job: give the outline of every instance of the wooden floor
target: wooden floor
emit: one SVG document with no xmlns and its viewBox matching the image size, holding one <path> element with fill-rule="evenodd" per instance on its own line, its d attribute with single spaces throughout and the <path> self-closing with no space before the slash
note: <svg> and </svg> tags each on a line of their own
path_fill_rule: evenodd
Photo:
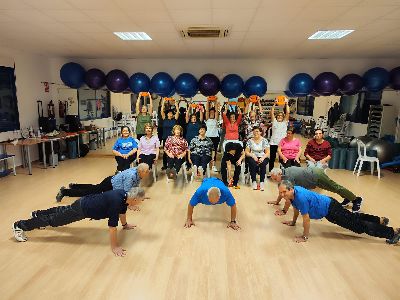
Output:
<svg viewBox="0 0 400 300">
<path fill-rule="evenodd" d="M 274 217 L 274 209 L 265 202 L 276 198 L 277 188 L 275 184 L 269 183 L 265 192 L 253 191 L 248 186 L 232 191 L 238 203 L 238 221 L 242 229 L 238 232 L 226 228 L 230 210 L 225 206 L 208 207 L 200 205 L 194 209 L 195 228 L 183 229 L 188 201 L 199 183 L 184 187 L 166 183 L 164 176 L 148 190 L 149 200 L 145 201 L 140 212 L 128 211 L 128 221 L 138 225 L 138 230 L 119 232 L 119 238 L 127 253 L 126 258 L 115 258 L 109 248 L 107 220 L 95 221 L 85 220 L 60 228 L 33 231 L 28 233 L 29 242 L 19 243 L 12 238 L 11 224 L 16 220 L 28 217 L 31 211 L 55 206 L 55 196 L 60 186 L 73 182 L 98 182 L 115 171 L 115 162 L 111 156 L 101 155 L 101 149 L 84 158 L 61 162 L 57 168 L 42 169 L 35 165 L 32 177 L 23 169 L 18 170 L 18 175 L 0 179 L 0 299 L 231 299 L 400 299 L 400 247 L 386 245 L 383 240 L 349 232 L 325 221 L 312 221 L 310 241 L 299 245 L 293 242 L 294 235 L 302 233 L 301 219 L 296 228 L 284 226 L 279 222 L 292 217 Z M 345 170 L 329 170 L 328 175 L 365 198 L 362 210 L 389 217 L 392 225 L 400 226 L 400 175 L 385 171 L 381 180 L 369 175 L 357 177 Z M 70 204 L 75 199 L 65 198 L 61 204 Z"/>
</svg>

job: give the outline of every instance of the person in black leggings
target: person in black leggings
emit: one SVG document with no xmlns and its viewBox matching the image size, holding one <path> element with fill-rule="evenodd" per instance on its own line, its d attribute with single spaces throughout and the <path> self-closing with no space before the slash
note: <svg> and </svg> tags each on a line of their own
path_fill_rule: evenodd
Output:
<svg viewBox="0 0 400 300">
<path fill-rule="evenodd" d="M 302 213 L 303 225 L 303 234 L 294 238 L 296 243 L 305 242 L 309 239 L 310 223 L 310 219 L 320 219 L 325 218 L 330 222 L 359 234 L 365 233 L 373 237 L 385 238 L 388 244 L 396 244 L 400 239 L 400 228 L 394 228 L 387 226 L 390 220 L 385 217 L 380 217 L 363 213 L 353 213 L 346 209 L 337 201 L 330 197 L 313 192 L 299 186 L 294 186 L 289 180 L 283 180 L 279 185 L 279 192 L 282 197 L 291 202 L 294 209 L 293 220 L 281 222 L 289 226 L 295 226 L 299 213 Z"/>
</svg>

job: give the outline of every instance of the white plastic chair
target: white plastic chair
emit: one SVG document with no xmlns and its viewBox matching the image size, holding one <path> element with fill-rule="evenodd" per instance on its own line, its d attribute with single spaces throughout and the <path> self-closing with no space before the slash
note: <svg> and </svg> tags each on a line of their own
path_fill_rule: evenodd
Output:
<svg viewBox="0 0 400 300">
<path fill-rule="evenodd" d="M 380 172 L 379 159 L 375 157 L 367 156 L 366 151 L 366 146 L 361 140 L 357 139 L 358 152 L 358 156 L 353 173 L 354 174 L 358 165 L 358 169 L 357 176 L 359 176 L 362 166 L 364 162 L 370 162 L 371 164 L 371 175 L 373 175 L 374 171 L 374 164 L 376 161 L 377 165 L 378 177 L 380 180 Z"/>
<path fill-rule="evenodd" d="M 192 170 L 191 178 L 190 182 L 192 183 L 194 180 L 194 179 L 196 176 L 198 169 L 197 167 L 193 165 Z M 206 169 L 206 177 L 209 178 L 211 177 L 210 170 L 210 163 L 208 163 Z"/>
<path fill-rule="evenodd" d="M 11 160 L 12 162 L 13 171 L 13 175 L 16 176 L 16 172 L 15 159 L 15 155 L 11 154 L 12 155 L 8 154 L 0 154 L 0 161 L 4 161 Z"/>
</svg>

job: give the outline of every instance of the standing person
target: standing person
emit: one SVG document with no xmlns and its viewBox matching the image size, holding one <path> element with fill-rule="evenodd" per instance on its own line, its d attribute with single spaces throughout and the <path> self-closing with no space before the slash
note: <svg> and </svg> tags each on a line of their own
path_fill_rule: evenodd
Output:
<svg viewBox="0 0 400 300">
<path fill-rule="evenodd" d="M 272 131 L 270 142 L 270 151 L 269 172 L 274 168 L 274 164 L 276 159 L 276 155 L 278 150 L 278 146 L 280 142 L 286 135 L 287 128 L 288 126 L 290 113 L 289 108 L 287 102 L 285 105 L 283 111 L 285 112 L 278 112 L 275 118 L 275 110 L 276 104 L 275 102 L 271 109 Z"/>
<path fill-rule="evenodd" d="M 316 167 L 324 169 L 328 167 L 328 163 L 332 155 L 332 151 L 330 143 L 323 138 L 323 133 L 322 129 L 316 129 L 314 132 L 314 139 L 311 139 L 307 144 L 304 154 L 307 160 L 307 167 Z"/>
<path fill-rule="evenodd" d="M 265 178 L 267 166 L 269 159 L 269 144 L 267 140 L 261 136 L 261 127 L 253 127 L 253 137 L 248 140 L 246 150 L 247 162 L 249 166 L 252 185 L 253 190 L 257 190 L 257 182 L 256 180 L 257 170 L 260 174 L 260 190 L 264 191 L 265 186 L 264 185 Z"/>
<path fill-rule="evenodd" d="M 231 221 L 228 223 L 227 228 L 231 228 L 235 230 L 241 229 L 240 228 L 236 221 L 237 211 L 235 200 L 228 188 L 222 183 L 220 179 L 211 177 L 204 179 L 201 185 L 196 191 L 192 197 L 188 205 L 187 215 L 187 219 L 184 227 L 189 228 L 195 225 L 193 221 L 193 211 L 195 206 L 200 203 L 206 205 L 213 205 L 226 203 L 231 209 Z"/>
<path fill-rule="evenodd" d="M 284 138 L 279 142 L 278 151 L 280 162 L 283 168 L 287 168 L 293 166 L 300 167 L 301 145 L 299 139 L 294 137 L 294 128 L 290 126 L 287 130 L 287 134 L 285 138 Z"/>
<path fill-rule="evenodd" d="M 183 131 L 182 127 L 179 125 L 175 125 L 172 130 L 175 135 L 168 137 L 165 144 L 164 151 L 167 157 L 167 166 L 166 173 L 169 178 L 176 178 L 176 176 L 179 172 L 182 165 L 185 161 L 186 154 L 188 150 L 188 145 L 186 140 L 182 137 Z"/>
<path fill-rule="evenodd" d="M 359 234 L 365 233 L 371 236 L 385 238 L 388 244 L 396 244 L 400 239 L 400 228 L 396 228 L 388 227 L 389 219 L 385 217 L 380 217 L 372 215 L 361 213 L 354 214 L 342 207 L 342 205 L 334 199 L 308 190 L 298 186 L 294 186 L 290 181 L 283 180 L 279 185 L 279 192 L 282 197 L 291 202 L 294 209 L 292 221 L 284 221 L 283 224 L 290 226 L 295 226 L 299 213 L 301 213 L 303 221 L 303 235 L 295 237 L 294 241 L 298 243 L 308 241 L 310 232 L 310 219 L 320 219 L 325 218 L 330 222 Z"/>
<path fill-rule="evenodd" d="M 241 111 L 239 107 L 237 107 L 238 114 L 238 118 L 236 120 L 236 114 L 233 112 L 231 112 L 228 117 L 225 111 L 222 115 L 224 123 L 225 130 L 225 140 L 239 140 L 239 123 L 240 125 L 242 119 L 242 115 Z"/>
<path fill-rule="evenodd" d="M 147 164 L 151 170 L 154 163 L 156 164 L 159 156 L 159 152 L 160 142 L 157 136 L 153 134 L 153 126 L 149 123 L 144 125 L 145 131 L 145 135 L 140 138 L 138 149 L 138 163 L 142 162 Z"/>
<path fill-rule="evenodd" d="M 240 127 L 241 132 L 240 133 L 240 137 L 243 142 L 243 144 L 246 144 L 249 139 L 253 137 L 253 128 L 258 126 L 261 130 L 262 120 L 261 115 L 262 111 L 262 107 L 260 102 L 260 98 L 258 96 L 258 100 L 257 104 L 258 110 L 255 109 L 255 104 L 251 102 L 247 102 L 246 104 L 244 117 Z M 261 131 L 261 136 L 262 134 L 262 129 Z"/>
<path fill-rule="evenodd" d="M 311 189 L 320 188 L 337 194 L 343 198 L 342 206 L 346 206 L 352 201 L 352 212 L 359 212 L 362 204 L 362 198 L 357 196 L 349 190 L 328 177 L 322 169 L 318 168 L 289 167 L 285 169 L 275 168 L 270 172 L 272 180 L 279 183 L 283 180 L 288 180 L 297 186 L 300 186 L 307 189 Z M 286 202 L 282 212 L 276 212 L 277 215 L 286 214 L 291 203 Z M 279 194 L 276 201 L 268 201 L 269 204 L 279 205 L 282 198 Z"/>
<path fill-rule="evenodd" d="M 108 222 L 111 248 L 112 252 L 117 256 L 125 256 L 127 251 L 119 246 L 117 236 L 117 229 L 119 220 L 124 230 L 134 229 L 136 226 L 127 223 L 126 214 L 127 208 L 141 203 L 144 199 L 145 193 L 142 188 L 134 187 L 127 193 L 122 190 L 114 190 L 99 194 L 91 195 L 80 198 L 70 205 L 53 207 L 45 210 L 38 210 L 31 212 L 31 219 L 15 221 L 12 227 L 14 238 L 20 242 L 26 242 L 28 239 L 25 234 L 26 231 L 30 231 L 48 226 L 55 227 L 63 226 L 68 224 L 88 218 L 99 220 L 108 218 Z"/>
<path fill-rule="evenodd" d="M 186 122 L 187 126 L 186 137 L 188 144 L 190 144 L 191 140 L 198 135 L 201 124 L 203 121 L 203 111 L 200 110 L 200 117 L 198 120 L 197 115 L 194 111 L 191 115 L 190 113 L 190 109 L 187 109 L 186 114 Z"/>
<path fill-rule="evenodd" d="M 216 166 L 217 156 L 218 147 L 220 142 L 219 117 L 219 110 L 220 106 L 218 102 L 214 101 L 216 102 L 214 107 L 210 108 L 210 101 L 207 101 L 206 108 L 206 120 L 205 125 L 206 123 L 207 129 L 206 136 L 212 140 L 213 146 L 214 154 L 212 162 L 212 171 L 214 172 L 218 172 L 218 170 Z"/>
<path fill-rule="evenodd" d="M 221 162 L 221 175 L 223 183 L 227 186 L 232 185 L 234 189 L 239 189 L 238 183 L 240 174 L 241 173 L 242 163 L 245 158 L 245 152 L 241 142 L 237 141 L 238 142 L 226 142 L 224 149 L 224 153 Z M 234 166 L 234 173 L 232 177 L 232 165 Z"/>
<path fill-rule="evenodd" d="M 117 171 L 123 171 L 129 169 L 132 162 L 136 159 L 138 144 L 136 140 L 131 136 L 131 129 L 127 126 L 123 126 L 121 129 L 121 137 L 117 139 L 113 147 L 113 154 L 115 155 L 115 159 L 117 163 Z"/>
<path fill-rule="evenodd" d="M 145 102 L 146 97 L 142 95 L 146 93 L 139 93 L 138 98 L 136 102 L 136 107 L 137 121 L 136 130 L 137 138 L 139 141 L 141 137 L 145 135 L 145 124 L 152 123 L 153 103 L 153 101 L 150 93 L 148 93 L 147 97 L 149 97 L 149 109 L 147 109 L 147 107 L 144 102 L 144 104 L 140 109 L 140 103 L 142 98 Z"/>
<path fill-rule="evenodd" d="M 120 172 L 113 176 L 109 176 L 104 179 L 98 184 L 85 184 L 69 183 L 69 189 L 61 187 L 59 192 L 56 197 L 57 202 L 61 202 L 62 198 L 66 196 L 71 197 L 80 197 L 92 194 L 97 194 L 105 192 L 110 190 L 114 190 L 121 189 L 127 192 L 133 187 L 138 187 L 142 179 L 146 178 L 149 174 L 149 168 L 147 164 L 142 163 L 135 167 L 131 168 L 124 171 Z"/>
<path fill-rule="evenodd" d="M 214 146 L 210 138 L 206 137 L 207 128 L 205 124 L 201 124 L 199 131 L 199 135 L 193 138 L 189 146 L 188 157 L 189 162 L 194 166 L 192 178 L 193 180 L 195 174 L 199 171 L 200 176 L 204 176 L 207 168 L 207 165 L 211 162 L 212 158 L 212 151 Z"/>
<path fill-rule="evenodd" d="M 173 112 L 174 111 L 170 109 L 166 110 L 165 105 L 165 100 L 163 97 L 162 102 L 161 115 L 163 122 L 163 133 L 162 137 L 164 149 L 165 147 L 166 141 L 168 137 L 173 135 L 173 133 L 172 129 L 176 124 L 177 120 L 179 116 L 179 107 L 177 110 L 174 116 Z M 167 156 L 164 150 L 163 157 L 163 165 L 162 170 L 165 170 L 167 167 Z"/>
</svg>

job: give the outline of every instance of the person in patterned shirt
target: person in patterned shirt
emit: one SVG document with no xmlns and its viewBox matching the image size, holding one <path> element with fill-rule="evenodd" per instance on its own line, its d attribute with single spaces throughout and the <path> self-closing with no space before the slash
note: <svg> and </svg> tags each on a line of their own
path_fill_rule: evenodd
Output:
<svg viewBox="0 0 400 300">
<path fill-rule="evenodd" d="M 261 116 L 262 110 L 260 99 L 258 99 L 258 112 L 255 108 L 255 104 L 251 103 L 250 102 L 246 103 L 245 112 L 245 116 L 242 123 L 240 125 L 240 130 L 239 128 L 240 136 L 240 140 L 243 141 L 243 144 L 246 144 L 249 139 L 253 137 L 253 128 L 256 127 L 260 127 L 262 124 L 262 120 Z"/>
<path fill-rule="evenodd" d="M 193 138 L 190 143 L 189 150 L 189 162 L 193 165 L 194 169 L 193 170 L 193 174 L 197 174 L 197 168 L 201 176 L 204 175 L 208 164 L 212 159 L 212 151 L 214 147 L 213 143 L 210 138 L 206 137 L 207 126 L 205 124 L 201 124 L 199 131 L 199 135 Z"/>
<path fill-rule="evenodd" d="M 182 136 L 183 132 L 183 128 L 179 125 L 175 125 L 172 130 L 174 136 L 169 136 L 166 141 L 165 145 L 164 150 L 167 156 L 167 166 L 166 173 L 169 179 L 175 179 L 180 170 L 182 165 L 185 161 L 186 154 L 188 150 L 188 144 L 186 140 Z"/>
</svg>

